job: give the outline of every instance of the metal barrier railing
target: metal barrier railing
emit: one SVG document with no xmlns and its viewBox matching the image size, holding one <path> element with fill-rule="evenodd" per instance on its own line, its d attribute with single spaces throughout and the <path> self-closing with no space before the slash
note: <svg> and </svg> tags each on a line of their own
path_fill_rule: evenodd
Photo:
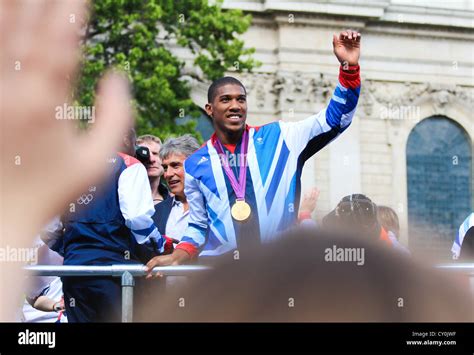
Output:
<svg viewBox="0 0 474 355">
<path fill-rule="evenodd" d="M 122 322 L 132 322 L 133 316 L 133 289 L 135 285 L 134 277 L 142 277 L 147 275 L 145 265 L 135 265 L 88 266 L 64 265 L 44 265 L 26 266 L 25 270 L 37 276 L 112 276 L 121 278 L 122 294 Z M 166 276 L 188 276 L 193 274 L 211 269 L 210 267 L 194 265 L 181 265 L 177 266 L 154 267 L 152 274 L 160 273 Z M 441 264 L 434 266 L 439 269 L 461 273 L 469 275 L 469 279 L 471 291 L 474 295 L 474 263 L 456 263 L 452 264 Z"/>
<path fill-rule="evenodd" d="M 456 271 L 464 273 L 471 275 L 474 275 L 474 263 L 451 263 L 447 264 L 442 264 L 436 265 L 436 268 L 450 270 Z"/>
<path fill-rule="evenodd" d="M 99 266 L 63 265 L 44 265 L 26 266 L 25 270 L 37 276 L 112 276 L 121 278 L 122 294 L 122 322 L 132 322 L 133 316 L 133 292 L 135 284 L 134 277 L 141 277 L 147 275 L 145 265 L 121 265 Z M 162 273 L 165 276 L 187 276 L 211 269 L 205 266 L 189 265 L 154 267 L 152 274 Z"/>
</svg>

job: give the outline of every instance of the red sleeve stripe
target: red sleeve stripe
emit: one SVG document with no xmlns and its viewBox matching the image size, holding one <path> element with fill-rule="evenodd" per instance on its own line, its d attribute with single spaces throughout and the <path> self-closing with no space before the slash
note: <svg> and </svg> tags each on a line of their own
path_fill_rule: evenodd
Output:
<svg viewBox="0 0 474 355">
<path fill-rule="evenodd" d="M 190 255 L 191 258 L 193 258 L 197 257 L 198 253 L 198 249 L 192 244 L 187 242 L 180 242 L 176 247 L 175 249 L 180 249 L 186 252 Z"/>
<path fill-rule="evenodd" d="M 342 85 L 343 86 L 347 88 L 354 89 L 358 88 L 361 84 L 360 75 L 360 68 L 357 64 L 357 66 L 350 66 L 348 70 L 349 71 L 344 71 L 341 65 L 339 75 L 339 80 Z"/>
<path fill-rule="evenodd" d="M 129 155 L 119 152 L 118 154 L 124 161 L 127 167 L 129 167 L 135 164 L 140 163 L 141 163 L 139 160 Z"/>
</svg>

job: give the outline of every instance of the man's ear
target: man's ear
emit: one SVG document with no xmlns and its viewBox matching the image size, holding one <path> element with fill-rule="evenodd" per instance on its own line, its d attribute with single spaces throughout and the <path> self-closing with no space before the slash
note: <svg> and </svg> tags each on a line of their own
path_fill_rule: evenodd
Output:
<svg viewBox="0 0 474 355">
<path fill-rule="evenodd" d="M 131 151 L 131 143 L 128 137 L 124 136 L 122 140 L 122 146 L 124 150 L 124 154 L 125 153 L 129 154 Z"/>
<path fill-rule="evenodd" d="M 212 117 L 211 118 L 213 117 L 212 113 L 213 109 L 212 111 L 212 105 L 209 103 L 208 102 L 205 106 L 205 110 L 208 116 Z"/>
</svg>

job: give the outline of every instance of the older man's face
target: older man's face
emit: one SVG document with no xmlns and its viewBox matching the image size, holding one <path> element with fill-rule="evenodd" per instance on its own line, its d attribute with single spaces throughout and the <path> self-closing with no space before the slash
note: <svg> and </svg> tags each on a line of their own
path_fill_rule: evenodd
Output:
<svg viewBox="0 0 474 355">
<path fill-rule="evenodd" d="M 159 156 L 160 146 L 158 143 L 151 141 L 145 141 L 138 145 L 143 146 L 148 148 L 150 152 L 150 161 L 145 164 L 149 178 L 153 178 L 153 177 L 157 178 L 161 176 L 163 172 L 162 162 Z"/>
<path fill-rule="evenodd" d="M 166 181 L 171 192 L 179 197 L 185 198 L 184 191 L 185 174 L 184 167 L 184 163 L 186 156 L 182 154 L 171 154 L 165 159 L 163 159 L 162 163 L 164 171 L 164 177 Z"/>
</svg>

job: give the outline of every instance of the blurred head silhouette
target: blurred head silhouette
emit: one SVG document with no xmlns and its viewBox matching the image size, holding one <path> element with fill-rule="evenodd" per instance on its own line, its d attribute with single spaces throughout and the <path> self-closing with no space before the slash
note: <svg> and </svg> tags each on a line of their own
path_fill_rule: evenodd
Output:
<svg viewBox="0 0 474 355">
<path fill-rule="evenodd" d="M 164 294 L 157 305 L 148 305 L 149 313 L 145 321 L 184 322 L 316 322 L 400 322 L 429 321 L 434 322 L 473 321 L 473 314 L 465 311 L 472 308 L 472 296 L 447 275 L 437 272 L 431 267 L 419 265 L 405 256 L 358 236 L 306 230 L 293 230 L 289 235 L 277 241 L 241 254 L 236 261 L 232 252 L 213 263 L 214 270 L 203 274 L 190 277 L 186 286 Z M 363 263 L 357 263 L 352 257 L 357 251 L 364 254 Z M 338 254 L 328 259 L 328 253 Z"/>
</svg>

